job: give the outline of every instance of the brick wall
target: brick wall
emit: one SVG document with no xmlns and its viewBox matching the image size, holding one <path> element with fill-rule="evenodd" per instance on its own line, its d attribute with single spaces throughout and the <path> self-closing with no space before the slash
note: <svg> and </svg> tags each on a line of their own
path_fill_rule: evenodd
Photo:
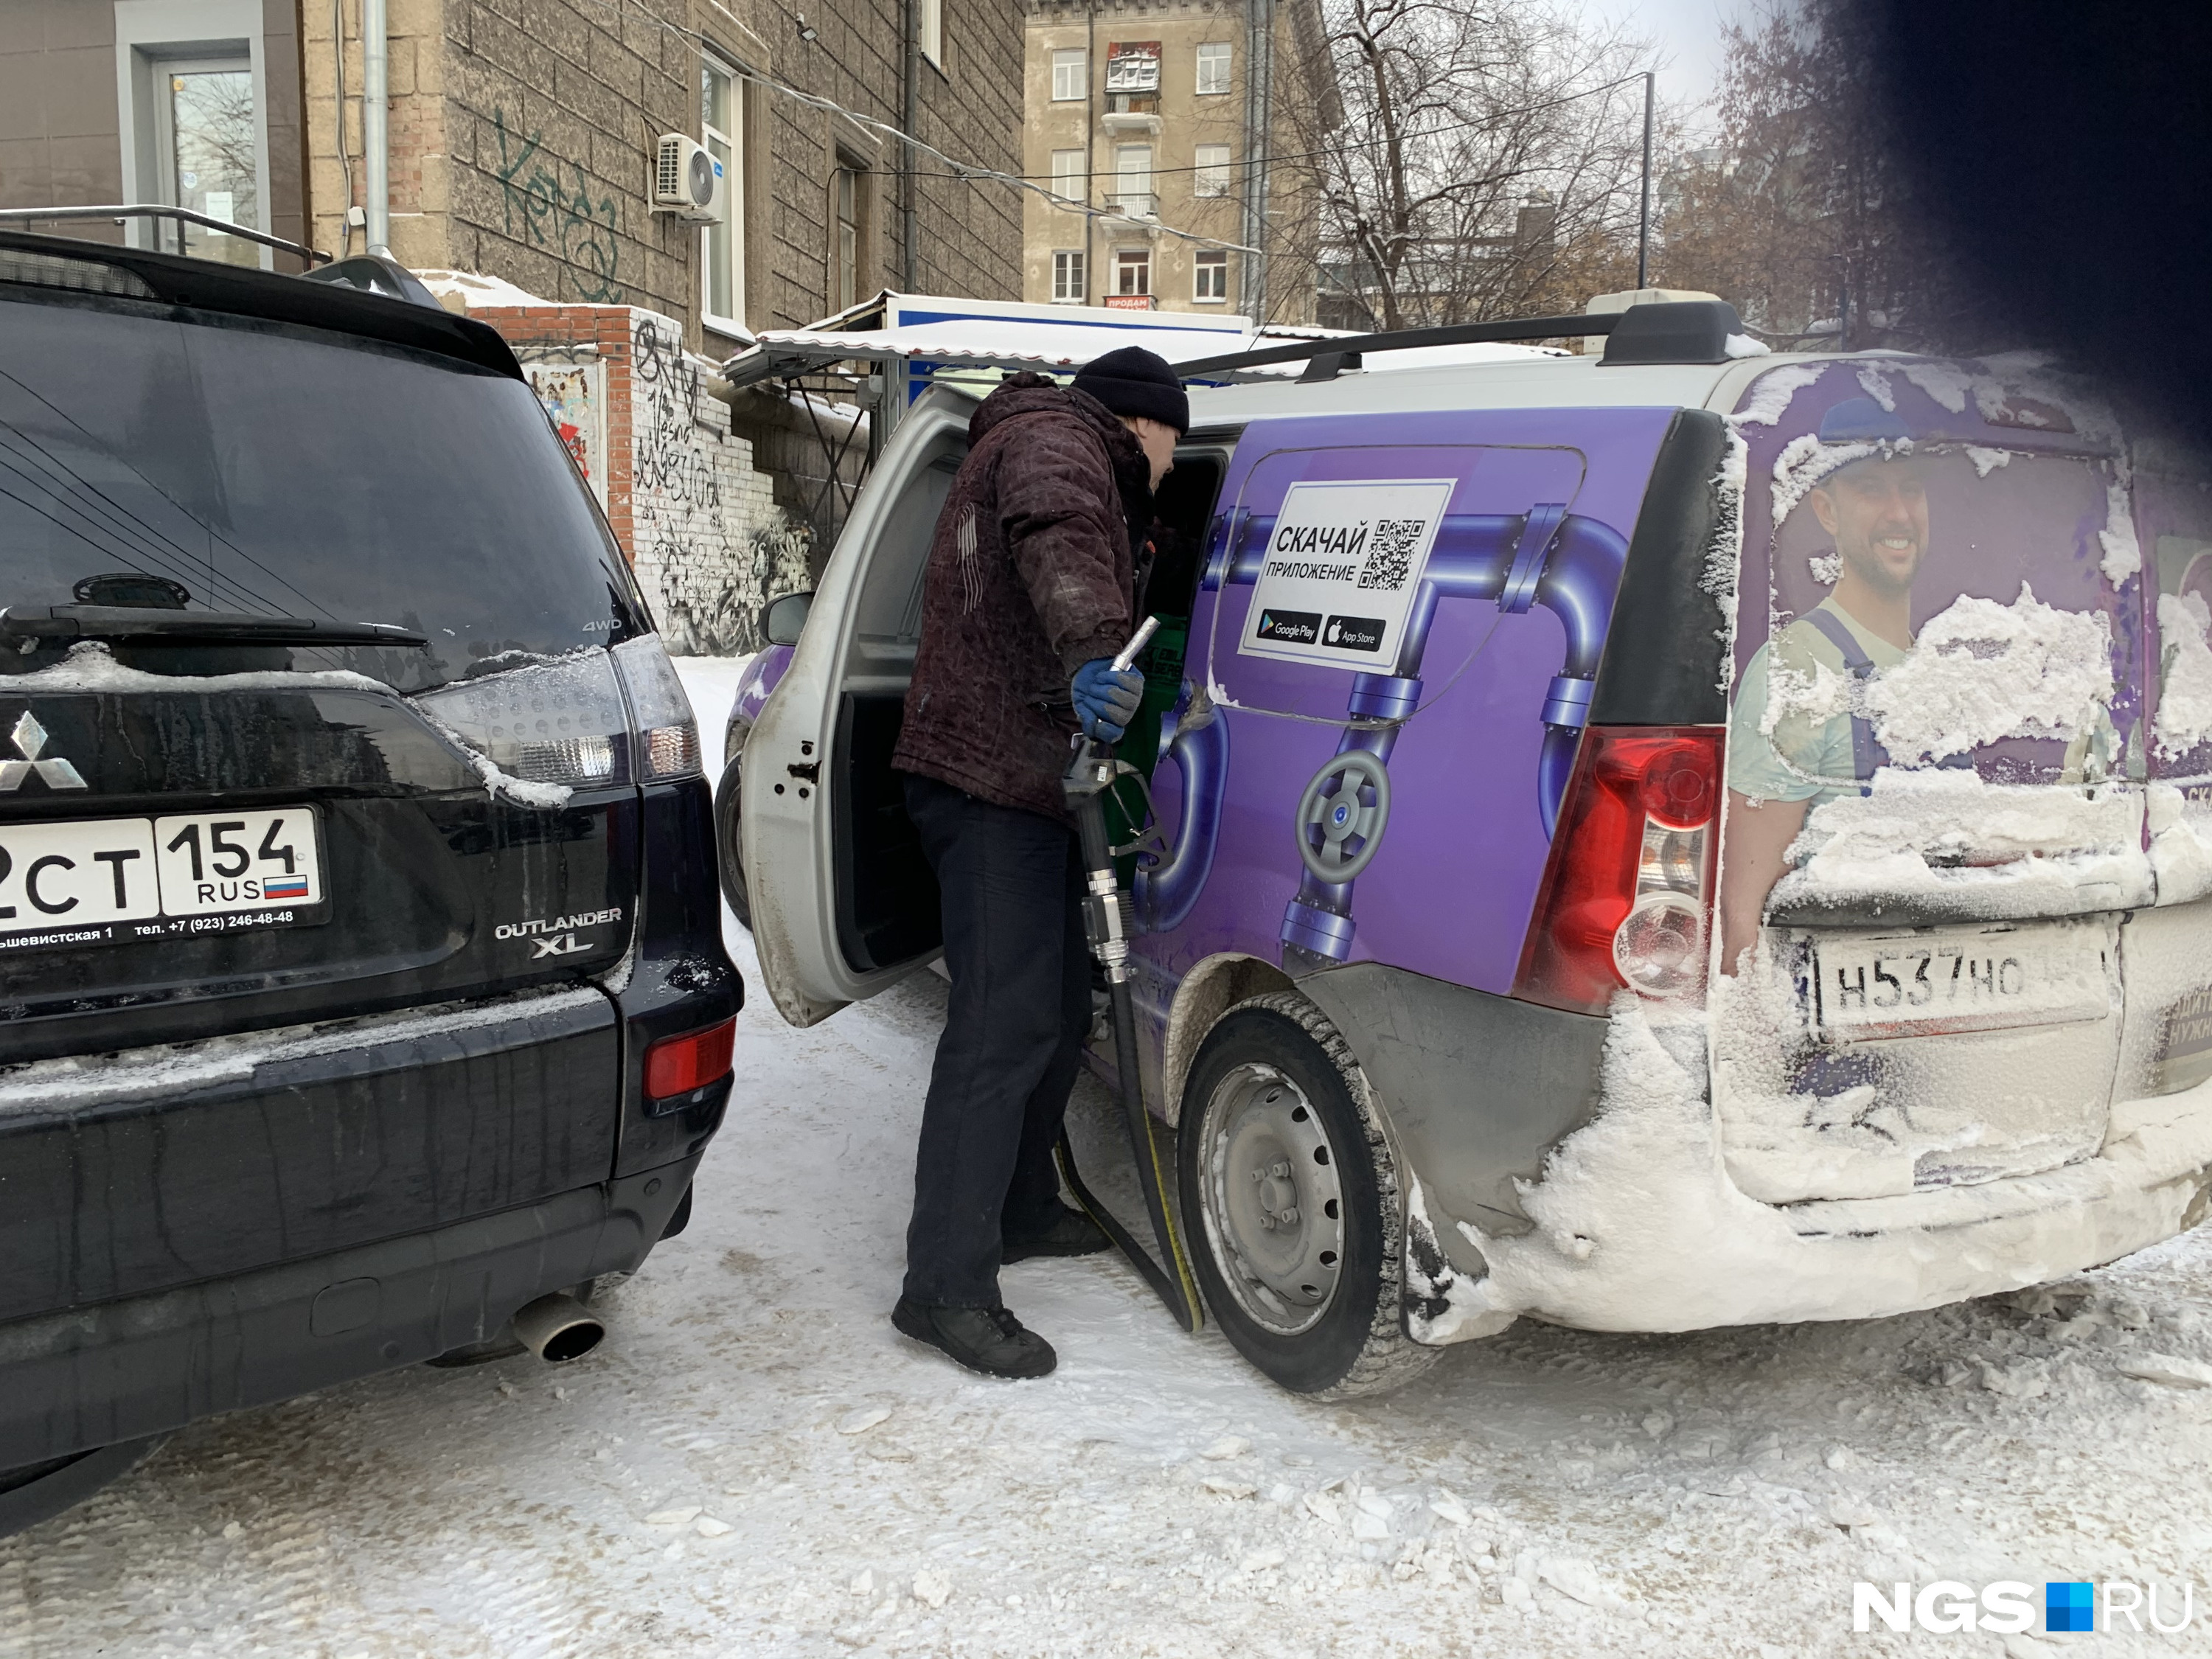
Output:
<svg viewBox="0 0 2212 1659">
<path fill-rule="evenodd" d="M 757 613 L 769 597 L 806 587 L 810 538 L 775 504 L 769 477 L 754 469 L 752 445 L 731 432 L 729 408 L 708 394 L 710 364 L 683 349 L 681 328 L 673 319 L 643 308 L 619 305 L 473 307 L 469 314 L 497 328 L 516 350 L 600 499 L 672 652 L 712 654 L 757 648 Z M 565 404 L 554 400 L 571 389 L 576 400 Z"/>
</svg>

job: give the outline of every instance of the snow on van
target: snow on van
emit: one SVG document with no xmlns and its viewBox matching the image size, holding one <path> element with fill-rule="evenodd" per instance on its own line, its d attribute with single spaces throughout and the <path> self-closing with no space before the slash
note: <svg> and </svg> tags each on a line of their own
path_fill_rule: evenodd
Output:
<svg viewBox="0 0 2212 1659">
<path fill-rule="evenodd" d="M 1179 1133 L 1180 1197 L 1207 1305 L 1240 1351 L 1288 1388 L 1336 1395 L 1395 1385 L 1437 1347 L 1528 1318 L 1620 1331 L 1880 1316 L 2059 1279 L 2195 1224 L 2212 1174 L 2212 518 L 2197 465 L 2126 434 L 2088 393 L 2025 362 L 1749 355 L 1725 306 L 1636 307 L 1599 356 L 1536 356 L 1391 372 L 1385 342 L 1303 380 L 1193 387 L 1193 427 L 1157 502 L 1146 723 L 1121 749 L 1148 776 L 1164 850 L 1128 870 L 1143 1091 Z M 922 565 L 975 398 L 940 386 L 907 410 L 834 554 L 797 644 L 764 653 L 740 693 L 744 875 L 766 981 L 786 1018 L 805 1025 L 927 963 L 938 948 L 935 895 L 887 767 L 917 641 Z"/>
</svg>

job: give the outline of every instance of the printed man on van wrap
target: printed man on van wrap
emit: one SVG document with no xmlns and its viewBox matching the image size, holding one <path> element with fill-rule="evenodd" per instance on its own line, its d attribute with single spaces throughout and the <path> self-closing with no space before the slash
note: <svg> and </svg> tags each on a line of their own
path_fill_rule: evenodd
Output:
<svg viewBox="0 0 2212 1659">
<path fill-rule="evenodd" d="M 1740 953 L 1754 942 L 1766 896 L 1787 868 L 1787 853 L 1814 805 L 1861 791 L 1886 757 L 1876 744 L 1869 720 L 1842 710 L 1817 714 L 1784 707 L 1769 732 L 1768 710 L 1780 687 L 1808 688 L 1820 681 L 1863 682 L 1904 660 L 1911 646 L 1911 593 L 1929 542 L 1926 480 L 1905 426 L 1870 398 L 1854 398 L 1829 410 L 1819 429 L 1820 443 L 1856 455 L 1826 471 L 1803 500 L 1834 544 L 1835 586 L 1821 604 L 1779 630 L 1755 653 L 1743 674 L 1731 718 L 1728 761 L 1729 812 L 1721 896 L 1723 971 L 1734 973 Z"/>
<path fill-rule="evenodd" d="M 1077 731 L 1117 741 L 1141 700 L 1142 676 L 1110 666 L 1132 633 L 1152 495 L 1188 422 L 1188 398 L 1167 363 L 1138 347 L 1097 358 L 1066 389 L 1027 372 L 1003 382 L 970 420 L 970 446 L 937 525 L 926 574 L 921 641 L 893 764 L 904 774 L 905 804 L 939 884 L 950 1002 L 923 1115 L 904 1290 L 892 1317 L 896 1328 L 975 1370 L 1002 1376 L 1042 1376 L 1056 1364 L 1053 1349 L 1002 1305 L 999 1267 L 1029 1256 L 1086 1255 L 1109 1246 L 1095 1223 L 1062 1204 L 1053 1154 L 1091 1018 L 1090 964 L 1080 911 L 1081 860 L 1060 786 Z"/>
</svg>

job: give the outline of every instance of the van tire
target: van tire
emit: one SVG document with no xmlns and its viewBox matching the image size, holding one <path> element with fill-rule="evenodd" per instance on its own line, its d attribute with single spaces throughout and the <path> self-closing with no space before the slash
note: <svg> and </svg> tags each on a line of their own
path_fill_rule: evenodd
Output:
<svg viewBox="0 0 2212 1659">
<path fill-rule="evenodd" d="M 740 738 L 728 752 L 721 778 L 714 793 L 714 810 L 720 884 L 724 897 L 740 925 L 750 933 L 750 896 L 742 860 L 741 799 L 742 741 Z"/>
<path fill-rule="evenodd" d="M 1287 1389 L 1326 1401 L 1380 1394 L 1403 1386 L 1429 1369 L 1440 1352 L 1413 1342 L 1404 1327 L 1404 1200 L 1395 1161 L 1361 1067 L 1337 1030 L 1315 1006 L 1292 992 L 1273 992 L 1242 1001 L 1219 1018 L 1200 1048 L 1185 1085 L 1178 1142 L 1179 1194 L 1195 1273 L 1224 1334 L 1253 1364 Z M 1274 1175 L 1295 1158 L 1298 1167 L 1289 1181 Z M 1334 1269 L 1333 1282 L 1314 1269 L 1327 1261 Z"/>
</svg>

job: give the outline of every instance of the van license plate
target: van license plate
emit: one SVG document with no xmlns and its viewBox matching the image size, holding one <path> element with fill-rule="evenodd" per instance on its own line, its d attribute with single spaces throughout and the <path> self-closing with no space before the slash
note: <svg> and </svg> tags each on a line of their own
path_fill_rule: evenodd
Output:
<svg viewBox="0 0 2212 1659">
<path fill-rule="evenodd" d="M 0 952 L 38 948 L 67 948 L 315 923 L 328 920 L 328 902 L 322 874 L 319 811 L 310 805 L 274 810 L 222 811 L 163 817 L 0 824 Z"/>
<path fill-rule="evenodd" d="M 1814 1014 L 1821 1036 L 1831 1040 L 1860 1040 L 2087 1021 L 2106 1018 L 2113 1009 L 2102 927 L 2057 923 L 1979 929 L 1945 929 L 1893 936 L 1810 939 Z"/>
</svg>

